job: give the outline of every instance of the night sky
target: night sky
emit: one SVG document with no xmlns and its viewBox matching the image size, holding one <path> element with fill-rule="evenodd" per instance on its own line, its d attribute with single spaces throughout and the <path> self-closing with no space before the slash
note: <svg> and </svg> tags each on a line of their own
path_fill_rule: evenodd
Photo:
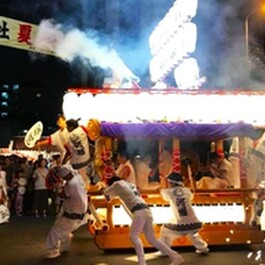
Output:
<svg viewBox="0 0 265 265">
<path fill-rule="evenodd" d="M 0 6 L 2 15 L 38 24 L 44 19 L 51 18 L 66 26 L 71 25 L 83 31 L 90 29 L 96 30 L 102 45 L 113 45 L 126 64 L 141 78 L 141 87 L 148 87 L 152 85 L 149 74 L 148 65 L 150 58 L 148 46 L 148 36 L 152 31 L 157 23 L 167 11 L 174 1 L 170 0 L 154 0 L 146 0 L 144 4 L 139 0 L 123 0 L 119 7 L 119 29 L 107 24 L 105 17 L 106 11 L 105 0 L 54 1 L 48 0 L 43 3 L 31 0 L 27 1 L 9 0 L 7 7 L 2 0 Z M 230 72 L 231 61 L 239 63 L 244 54 L 244 19 L 251 8 L 249 0 L 239 1 L 205 0 L 199 2 L 198 13 L 194 20 L 198 27 L 197 51 L 193 54 L 197 57 L 203 75 L 208 77 L 207 87 L 237 87 L 243 81 L 240 70 L 236 79 L 231 82 L 224 77 Z M 42 57 L 36 55 L 34 59 L 27 52 L 1 46 L 0 51 L 1 59 L 4 63 L 0 81 L 5 82 L 10 80 L 19 81 L 40 81 L 45 84 L 56 83 L 72 86 L 85 86 L 100 87 L 104 76 L 104 70 L 96 67 L 90 67 L 77 60 L 70 64 L 50 56 Z M 251 41 L 259 48 L 264 49 L 264 44 L 258 33 L 264 25 L 265 18 L 261 25 L 250 26 L 252 37 Z M 257 16 L 253 14 L 251 23 L 257 22 Z M 118 0 L 112 0 L 113 3 L 118 3 Z"/>
<path fill-rule="evenodd" d="M 38 24 L 44 19 L 51 19 L 66 26 L 70 25 L 82 31 L 95 30 L 102 45 L 112 45 L 132 71 L 141 78 L 140 85 L 145 88 L 152 86 L 150 79 L 148 65 L 150 58 L 147 38 L 157 23 L 172 5 L 173 0 L 100 0 L 55 1 L 51 0 L 41 1 L 2 0 L 0 6 L 1 15 L 28 22 Z M 194 55 L 198 61 L 201 71 L 201 75 L 207 76 L 207 81 L 204 85 L 203 89 L 233 89 L 237 88 L 250 89 L 263 89 L 264 75 L 263 59 L 264 55 L 264 34 L 263 30 L 265 19 L 260 18 L 259 13 L 252 16 L 250 26 L 251 33 L 250 40 L 250 47 L 257 64 L 246 67 L 244 44 L 244 19 L 251 9 L 251 1 L 247 0 L 238 1 L 230 0 L 199 0 L 199 6 L 198 13 L 194 20 L 198 27 L 198 34 L 197 49 Z M 35 89 L 41 91 L 45 100 L 40 106 L 41 111 L 29 118 L 28 124 L 22 124 L 26 126 L 39 119 L 45 122 L 45 127 L 54 130 L 56 116 L 61 110 L 61 103 L 64 92 L 70 87 L 101 87 L 106 71 L 100 67 L 92 66 L 77 59 L 70 63 L 55 57 L 34 55 L 22 50 L 0 46 L 1 68 L 0 83 L 19 84 L 26 90 L 31 91 Z M 106 22 L 106 1 L 110 3 L 110 7 L 114 8 L 119 2 L 119 24 Z M 21 107 L 29 102 L 24 97 L 25 103 L 19 103 Z M 45 105 L 50 109 L 48 113 L 45 109 Z M 109 20 L 112 15 L 109 11 Z M 115 12 L 113 17 L 115 21 Z"/>
</svg>

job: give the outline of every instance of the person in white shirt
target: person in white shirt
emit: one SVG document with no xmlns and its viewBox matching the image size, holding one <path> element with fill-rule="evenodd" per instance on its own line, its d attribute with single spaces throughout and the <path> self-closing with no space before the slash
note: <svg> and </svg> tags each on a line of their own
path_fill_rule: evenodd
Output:
<svg viewBox="0 0 265 265">
<path fill-rule="evenodd" d="M 125 180 L 134 184 L 136 184 L 136 175 L 135 170 L 130 160 L 128 153 L 124 150 L 120 150 L 117 154 L 117 160 L 119 165 L 115 172 L 116 175 L 124 180 Z"/>
<path fill-rule="evenodd" d="M 69 133 L 66 127 L 66 120 L 64 116 L 65 115 L 59 115 L 57 119 L 57 125 L 59 128 L 58 130 L 53 133 L 54 134 L 49 135 L 47 139 L 41 140 L 37 142 L 37 147 L 40 148 L 47 146 L 54 146 L 61 155 L 63 158 L 66 152 L 65 145 L 68 140 L 68 135 Z"/>
<path fill-rule="evenodd" d="M 68 138 L 68 142 L 64 145 L 67 151 L 62 161 L 62 165 L 68 162 L 69 161 L 73 168 L 77 170 L 83 178 L 86 188 L 89 189 L 90 183 L 89 176 L 88 178 L 87 171 L 87 167 L 90 161 L 90 153 L 88 135 L 87 129 L 83 126 L 82 125 L 78 126 L 78 121 L 73 119 L 70 119 L 66 121 L 67 129 L 69 132 Z"/>
<path fill-rule="evenodd" d="M 156 181 L 150 181 L 149 183 L 149 179 L 154 173 L 157 169 L 157 166 L 151 168 L 151 163 L 152 159 L 150 154 L 144 154 L 141 156 L 136 156 L 133 162 L 133 165 L 135 169 L 136 175 L 136 183 L 138 188 L 140 192 L 153 191 L 157 190 L 160 186 L 160 183 Z"/>
<path fill-rule="evenodd" d="M 45 158 L 41 158 L 37 163 L 38 163 L 38 165 L 36 169 L 35 169 L 32 177 L 34 182 L 34 189 L 33 206 L 33 210 L 37 218 L 41 216 L 40 215 L 41 213 L 43 217 L 46 217 L 48 209 L 48 200 L 49 192 L 46 186 L 46 179 L 48 172 L 47 165 L 47 161 Z"/>
<path fill-rule="evenodd" d="M 210 170 L 214 178 L 219 178 L 223 180 L 227 188 L 231 188 L 234 187 L 235 183 L 234 176 L 234 171 L 232 163 L 226 158 L 222 155 L 221 155 L 216 152 L 212 152 L 210 155 L 210 162 L 211 162 L 210 166 Z"/>
<path fill-rule="evenodd" d="M 136 157 L 134 160 L 133 166 L 134 166 L 136 174 L 136 182 L 137 186 L 140 191 L 147 189 L 149 186 L 149 177 L 152 170 L 149 165 L 150 165 L 150 163 L 151 159 L 149 155 L 147 155 L 142 157 L 140 156 Z"/>
<path fill-rule="evenodd" d="M 87 195 L 82 176 L 77 171 L 73 169 L 71 165 L 67 164 L 60 167 L 51 169 L 50 174 L 55 174 L 57 177 L 62 178 L 65 184 L 62 186 L 60 181 L 55 182 L 59 189 L 58 193 L 61 198 L 63 198 L 63 202 L 61 207 L 61 211 L 58 215 L 55 222 L 48 233 L 46 239 L 47 253 L 46 258 L 51 259 L 59 257 L 63 251 L 69 251 L 73 235 L 72 233 L 76 230 L 82 225 L 83 225 L 88 206 L 88 200 Z"/>
<path fill-rule="evenodd" d="M 0 204 L 2 204 L 6 207 L 8 207 L 8 202 L 9 200 L 8 195 L 8 191 L 7 193 L 8 188 L 6 180 L 6 173 L 3 169 L 3 166 L 0 162 Z"/>
<path fill-rule="evenodd" d="M 104 193 L 108 201 L 118 196 L 121 201 L 125 209 L 132 219 L 132 222 L 130 228 L 130 239 L 135 249 L 138 259 L 138 265 L 146 265 L 143 244 L 140 238 L 140 234 L 143 233 L 150 244 L 164 253 L 171 258 L 172 262 L 169 264 L 174 265 L 178 265 L 183 264 L 184 260 L 178 253 L 174 251 L 164 243 L 156 238 L 153 226 L 153 218 L 152 213 L 149 207 L 134 184 L 124 180 L 116 176 L 115 176 L 110 179 L 109 183 L 109 187 L 104 189 Z"/>
<path fill-rule="evenodd" d="M 210 174 L 201 177 L 201 179 L 196 182 L 196 188 L 199 189 L 221 189 L 234 188 L 236 183 L 236 176 L 233 165 L 229 160 L 222 155 L 216 152 L 211 152 L 210 155 L 210 163 L 206 168 Z"/>
<path fill-rule="evenodd" d="M 167 177 L 169 185 L 169 188 L 161 189 L 161 194 L 164 200 L 169 202 L 173 215 L 173 219 L 168 222 L 170 223 L 163 224 L 160 230 L 160 238 L 163 242 L 169 246 L 171 246 L 174 240 L 181 236 L 186 236 L 189 238 L 196 249 L 196 253 L 207 254 L 209 251 L 207 242 L 203 240 L 199 234 L 202 224 L 198 219 L 192 207 L 192 203 L 191 203 L 193 196 L 189 188 L 185 187 L 183 183 L 183 178 L 181 174 L 176 172 L 173 172 Z M 158 256 L 162 256 L 164 251 L 155 253 Z"/>
</svg>

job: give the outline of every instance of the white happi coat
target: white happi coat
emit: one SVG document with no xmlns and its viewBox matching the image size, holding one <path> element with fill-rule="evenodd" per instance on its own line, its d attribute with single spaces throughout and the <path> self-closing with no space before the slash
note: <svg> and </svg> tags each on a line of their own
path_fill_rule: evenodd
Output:
<svg viewBox="0 0 265 265">
<path fill-rule="evenodd" d="M 62 130 L 60 129 L 55 132 L 49 136 L 49 141 L 50 145 L 55 146 L 62 156 L 62 158 L 66 151 L 65 146 L 66 142 L 67 144 L 68 138 L 69 133 L 66 127 Z"/>
<path fill-rule="evenodd" d="M 163 225 L 168 229 L 176 231 L 180 233 L 188 233 L 193 231 L 197 231 L 201 228 L 202 224 L 198 219 L 192 207 L 191 201 L 193 196 L 189 188 L 182 186 L 177 186 L 177 187 L 166 189 L 161 189 L 161 194 L 164 200 L 169 201 L 172 210 L 174 215 L 174 219 L 170 223 Z"/>
<path fill-rule="evenodd" d="M 73 172 L 74 176 L 71 180 L 67 181 L 64 187 L 64 192 L 66 197 L 63 201 L 60 214 L 57 217 L 55 222 L 49 232 L 46 238 L 46 244 L 48 250 L 54 250 L 59 251 L 60 247 L 60 242 L 66 240 L 68 235 L 72 232 L 79 228 L 80 226 L 84 224 L 84 221 L 80 219 L 70 219 L 64 216 L 65 211 L 70 214 L 85 214 L 87 210 L 88 204 L 86 191 L 81 175 L 77 172 Z"/>
<path fill-rule="evenodd" d="M 63 200 L 62 209 L 65 211 L 72 213 L 79 213 L 81 214 L 86 212 L 87 208 L 87 196 L 85 188 L 82 181 L 82 177 L 76 172 L 71 180 L 67 182 L 66 183 L 64 187 L 64 192 L 67 198 Z"/>
<path fill-rule="evenodd" d="M 71 132 L 69 134 L 69 139 L 67 147 L 69 148 L 72 155 L 70 162 L 74 169 L 79 169 L 84 167 L 87 166 L 90 158 L 89 146 L 89 142 L 87 136 L 86 130 L 83 126 L 79 126 Z"/>
<path fill-rule="evenodd" d="M 131 211 L 136 205 L 147 205 L 145 201 L 137 189 L 135 185 L 129 182 L 124 180 L 120 180 L 112 184 L 112 185 L 105 189 L 104 194 L 108 196 L 111 200 L 112 199 L 116 197 L 119 197 L 123 203 L 123 206 L 127 207 L 126 211 L 127 210 Z"/>
<path fill-rule="evenodd" d="M 119 180 L 121 181 L 114 182 L 110 187 L 106 188 L 104 192 L 110 199 L 118 196 L 123 203 L 123 205 L 129 214 L 132 218 L 132 223 L 131 223 L 129 236 L 132 243 L 135 249 L 138 259 L 138 265 L 146 265 L 143 244 L 139 234 L 143 233 L 150 244 L 157 249 L 172 259 L 180 259 L 179 255 L 169 247 L 161 241 L 157 239 L 154 232 L 153 223 L 153 218 L 152 213 L 144 199 L 141 196 L 135 185 L 123 180 Z"/>
</svg>

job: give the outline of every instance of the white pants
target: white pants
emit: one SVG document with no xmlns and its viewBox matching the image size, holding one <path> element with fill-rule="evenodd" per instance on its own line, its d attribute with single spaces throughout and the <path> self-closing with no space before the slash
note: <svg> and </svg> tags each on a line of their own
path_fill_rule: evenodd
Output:
<svg viewBox="0 0 265 265">
<path fill-rule="evenodd" d="M 208 245 L 201 237 L 197 231 L 193 231 L 185 233 L 185 234 L 182 232 L 173 231 L 169 229 L 162 226 L 160 230 L 160 240 L 164 242 L 167 246 L 171 246 L 174 240 L 184 235 L 188 237 L 191 241 L 194 247 L 199 250 L 205 250 L 208 246 Z M 161 252 L 165 254 L 167 253 Z"/>
<path fill-rule="evenodd" d="M 148 209 L 143 209 L 141 210 L 135 211 L 133 217 L 130 232 L 130 239 L 134 246 L 138 259 L 138 265 L 142 265 L 146 264 L 145 261 L 143 244 L 140 238 L 140 233 L 143 232 L 146 238 L 151 245 L 162 252 L 168 256 L 172 259 L 177 258 L 181 255 L 174 251 L 164 243 L 156 238 L 153 226 L 153 218 L 150 210 Z"/>
<path fill-rule="evenodd" d="M 74 220 L 65 217 L 64 218 L 60 212 L 55 222 L 48 233 L 47 237 L 46 238 L 46 242 L 47 250 L 56 250 L 60 251 L 60 246 L 62 241 L 67 240 L 70 234 L 77 229 L 84 223 L 81 222 L 83 221 L 78 219 Z"/>
</svg>

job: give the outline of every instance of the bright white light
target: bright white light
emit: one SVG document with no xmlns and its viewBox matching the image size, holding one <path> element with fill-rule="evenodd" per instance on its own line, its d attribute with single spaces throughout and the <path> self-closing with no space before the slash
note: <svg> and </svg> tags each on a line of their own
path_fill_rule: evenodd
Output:
<svg viewBox="0 0 265 265">
<path fill-rule="evenodd" d="M 234 203 L 235 204 L 228 205 L 230 204 L 222 205 L 201 206 L 193 206 L 193 208 L 195 212 L 199 219 L 200 220 L 206 223 L 221 222 L 242 222 L 242 224 L 245 220 L 245 214 L 244 207 L 243 205 L 239 205 Z"/>
<path fill-rule="evenodd" d="M 135 109 L 137 108 L 138 104 L 138 97 L 137 97 L 133 94 L 127 94 L 123 95 L 120 95 L 119 106 L 119 113 L 122 121 L 126 120 L 131 121 L 135 121 L 136 119 L 136 114 Z"/>
<path fill-rule="evenodd" d="M 196 24 L 191 23 L 192 18 L 196 16 L 198 5 L 198 0 L 179 0 L 174 2 L 173 6 L 169 10 L 164 17 L 158 24 L 152 33 L 149 38 L 149 43 L 150 51 L 153 57 L 150 62 L 150 74 L 152 82 L 162 82 L 171 71 L 182 62 L 183 59 L 188 57 L 196 50 L 197 32 Z M 192 84 L 193 88 L 201 86 L 201 81 L 196 80 L 196 84 Z"/>
<path fill-rule="evenodd" d="M 94 102 L 92 94 L 88 93 L 85 93 L 80 95 L 78 101 L 80 114 L 78 115 L 82 118 L 81 119 L 79 123 L 80 125 L 84 125 L 86 126 L 89 119 L 93 118 L 94 114 Z"/>
<path fill-rule="evenodd" d="M 193 122 L 198 123 L 206 123 L 208 120 L 206 122 L 206 118 L 209 119 L 207 118 L 211 119 L 214 115 L 207 115 L 210 113 L 208 112 L 213 113 L 212 111 L 217 111 L 215 110 L 218 108 L 214 108 L 214 110 L 211 109 L 208 105 L 210 99 L 207 99 L 212 96 L 201 95 L 199 95 L 195 97 L 194 98 L 192 101 L 192 105 L 197 111 L 193 113 L 192 117 Z M 215 103 L 216 105 L 216 100 Z M 212 110 L 210 111 L 208 110 Z M 212 120 L 211 122 L 213 122 Z"/>
<path fill-rule="evenodd" d="M 111 121 L 114 122 L 118 122 L 122 121 L 121 110 L 123 108 L 122 105 L 123 102 L 122 95 L 118 94 L 113 94 L 111 98 L 108 99 L 111 100 L 111 109 L 107 110 L 110 113 L 111 117 Z M 102 109 L 101 110 L 102 112 Z"/>
<path fill-rule="evenodd" d="M 183 46 L 183 51 L 187 54 L 185 55 L 190 54 L 194 52 L 196 47 L 197 37 L 197 26 L 193 23 L 188 23 L 184 24 L 181 31 L 183 36 L 182 44 Z"/>
<path fill-rule="evenodd" d="M 174 77 L 177 85 L 179 89 L 189 89 L 196 88 L 198 84 L 199 76 L 199 68 L 196 59 L 192 58 L 188 58 L 190 59 L 185 59 L 182 64 L 175 68 L 174 73 Z"/>
<path fill-rule="evenodd" d="M 179 10 L 181 10 L 181 17 L 183 21 L 183 22 L 187 22 L 191 20 L 196 15 L 198 6 L 198 0 L 179 0 L 175 2 L 174 5 L 176 4 Z"/>
<path fill-rule="evenodd" d="M 158 54 L 153 57 L 150 62 L 150 68 L 151 80 L 154 82 L 160 81 L 164 77 L 176 66 L 180 64 L 184 58 L 188 57 L 189 55 L 195 51 L 197 39 L 197 26 L 193 23 L 186 23 L 176 32 L 172 36 L 169 40 L 167 40 L 161 48 Z"/>
<path fill-rule="evenodd" d="M 258 261 L 262 259 L 262 252 L 260 251 L 258 251 L 256 257 L 255 256 L 255 261 Z M 261 262 L 263 263 L 260 263 L 260 265 L 264 265 L 265 263 Z"/>
<path fill-rule="evenodd" d="M 174 5 L 171 7 L 163 19 L 159 22 L 157 26 L 152 33 L 149 38 L 149 45 L 151 50 L 151 54 L 154 55 L 158 53 L 172 36 L 176 34 L 181 26 L 182 26 L 186 23 L 190 22 L 192 18 L 196 15 L 197 11 L 198 4 L 198 0 L 178 0 L 180 1 L 175 1 Z"/>
<path fill-rule="evenodd" d="M 104 105 L 104 96 L 103 94 L 100 94 L 96 95 L 96 96 L 94 100 L 95 107 L 94 108 L 94 118 L 100 120 L 100 121 L 104 121 L 103 111 Z"/>
<path fill-rule="evenodd" d="M 227 108 L 220 107 L 223 106 L 230 106 L 234 109 L 238 109 L 240 104 L 239 98 L 234 95 L 226 95 L 222 100 L 222 104 L 219 100 L 219 104 L 217 101 L 217 107 L 223 109 L 221 110 L 225 110 L 222 115 L 221 117 L 220 115 L 221 121 L 222 123 L 229 122 L 231 122 L 231 118 L 233 114 L 232 114 L 230 110 L 230 112 L 226 111 Z"/>
<path fill-rule="evenodd" d="M 101 108 L 101 113 L 103 121 L 104 121 L 108 122 L 112 120 L 112 114 L 113 102 L 114 94 L 102 94 L 101 97 L 102 102 L 100 103 L 102 104 Z M 103 113 L 102 109 L 106 110 Z"/>
<path fill-rule="evenodd" d="M 152 119 L 156 121 L 161 121 L 165 119 L 166 117 L 166 107 L 168 103 L 166 99 L 167 99 L 167 97 L 166 95 L 158 94 L 154 94 L 156 95 L 152 95 L 152 109 L 153 115 Z"/>
<path fill-rule="evenodd" d="M 167 104 L 163 107 L 165 107 L 166 118 L 167 122 L 175 122 L 182 121 L 182 117 L 181 114 L 183 110 L 182 108 L 182 104 L 186 104 L 185 103 L 184 99 L 182 102 L 182 98 L 180 95 L 176 94 L 171 94 L 173 95 L 165 95 Z"/>
<path fill-rule="evenodd" d="M 63 112 L 67 120 L 70 119 L 76 119 L 80 118 L 79 113 L 79 98 L 77 94 L 73 92 L 72 92 L 65 94 L 63 98 L 63 104 L 62 106 Z"/>
<path fill-rule="evenodd" d="M 204 223 L 232 222 L 235 223 L 239 222 L 243 223 L 245 220 L 245 213 L 243 205 L 238 205 L 234 203 L 230 205 L 226 204 L 227 205 L 216 205 L 204 206 L 206 205 L 198 206 L 193 206 L 195 213 L 200 221 Z M 152 212 L 154 219 L 154 224 L 161 224 L 166 223 L 172 219 L 172 211 L 170 207 L 158 206 L 152 206 L 150 208 Z M 132 222 L 130 218 L 122 206 L 115 206 L 113 209 L 113 214 L 112 216 L 114 225 L 128 225 Z M 228 237 L 227 240 L 231 240 Z"/>
<path fill-rule="evenodd" d="M 143 120 L 148 120 L 152 117 L 152 113 L 150 112 L 149 105 L 151 105 L 151 97 L 149 93 L 142 93 L 137 96 L 136 106 L 135 104 L 135 110 L 134 110 L 137 117 L 141 118 Z"/>
<path fill-rule="evenodd" d="M 260 95 L 252 95 L 248 96 L 244 103 L 242 105 L 244 104 L 245 108 L 244 109 L 245 111 L 243 115 L 242 113 L 242 117 L 244 115 L 246 121 L 253 122 L 251 121 L 264 120 L 265 122 L 265 118 L 264 116 L 260 110 L 264 108 L 264 106 L 265 102 L 263 97 L 260 97 Z M 253 107 L 250 112 L 248 106 L 250 105 L 253 106 Z"/>
<path fill-rule="evenodd" d="M 222 123 L 237 122 L 241 121 L 255 125 L 265 125 L 265 114 L 262 106 L 265 105 L 265 94 L 256 95 L 234 94 L 203 94 L 195 92 L 191 94 L 183 92 L 175 91 L 178 93 L 157 93 L 157 94 L 145 92 L 137 94 L 100 94 L 93 96 L 90 94 L 78 96 L 77 94 L 72 92 L 64 95 L 62 109 L 67 119 L 74 118 L 82 118 L 82 124 L 86 125 L 89 118 L 94 118 L 100 121 L 117 122 L 138 122 L 142 120 L 156 121 L 179 122 L 188 121 L 191 123 Z M 256 109 L 254 114 L 248 114 L 252 109 Z M 231 106 L 233 110 L 231 113 Z"/>
<path fill-rule="evenodd" d="M 131 219 L 125 210 L 122 206 L 114 206 L 113 208 L 112 221 L 114 225 L 126 225 L 131 224 Z"/>
<path fill-rule="evenodd" d="M 155 85 L 151 88 L 156 89 L 166 89 L 167 88 L 167 84 L 163 82 L 159 82 L 155 83 Z"/>
<path fill-rule="evenodd" d="M 171 207 L 165 207 L 157 206 L 153 205 L 155 206 L 151 207 L 151 211 L 154 217 L 154 223 L 157 224 L 161 224 L 166 223 L 170 220 L 174 219 L 172 212 L 173 211 L 169 208 Z"/>
</svg>

